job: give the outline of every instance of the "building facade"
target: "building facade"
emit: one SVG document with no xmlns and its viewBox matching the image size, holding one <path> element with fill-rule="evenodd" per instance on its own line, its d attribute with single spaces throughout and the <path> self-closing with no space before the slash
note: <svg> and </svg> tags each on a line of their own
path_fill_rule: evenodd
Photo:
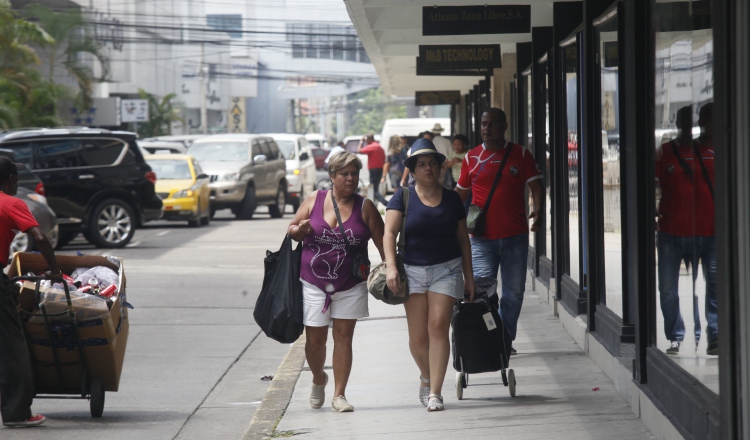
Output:
<svg viewBox="0 0 750 440">
<path fill-rule="evenodd" d="M 532 152 L 543 172 L 546 191 L 542 228 L 530 236 L 528 268 L 536 289 L 584 350 L 609 374 L 622 396 L 658 438 L 727 439 L 750 438 L 750 420 L 745 402 L 750 396 L 749 331 L 750 205 L 749 151 L 750 33 L 750 7 L 741 1 L 586 0 L 582 2 L 493 2 L 475 6 L 455 1 L 417 1 L 404 6 L 374 0 L 346 0 L 350 15 L 387 93 L 409 96 L 418 91 L 460 90 L 461 98 L 452 109 L 454 132 L 464 132 L 479 145 L 479 123 L 483 110 L 491 106 L 504 108 L 510 127 L 506 135 Z M 457 68 L 446 63 L 430 69 L 421 58 L 428 46 L 451 50 L 457 46 L 501 45 L 502 67 Z M 503 6 L 515 8 L 500 18 Z M 434 13 L 438 23 L 425 24 Z M 484 32 L 477 31 L 493 20 Z"/>
</svg>

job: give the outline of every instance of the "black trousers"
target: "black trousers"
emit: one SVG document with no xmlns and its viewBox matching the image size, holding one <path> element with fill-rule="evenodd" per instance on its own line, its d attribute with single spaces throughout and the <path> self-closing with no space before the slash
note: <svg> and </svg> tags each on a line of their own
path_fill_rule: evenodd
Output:
<svg viewBox="0 0 750 440">
<path fill-rule="evenodd" d="M 383 175 L 383 168 L 374 168 L 369 170 L 369 176 L 370 184 L 373 185 L 374 193 L 374 198 L 385 206 L 388 203 L 384 196 L 380 193 L 379 188 L 381 179 Z"/>
<path fill-rule="evenodd" d="M 0 278 L 0 412 L 3 423 L 23 421 L 31 417 L 31 406 L 34 394 L 34 388 L 30 356 L 15 303 L 12 296 L 13 288 L 7 276 L 3 274 Z"/>
</svg>

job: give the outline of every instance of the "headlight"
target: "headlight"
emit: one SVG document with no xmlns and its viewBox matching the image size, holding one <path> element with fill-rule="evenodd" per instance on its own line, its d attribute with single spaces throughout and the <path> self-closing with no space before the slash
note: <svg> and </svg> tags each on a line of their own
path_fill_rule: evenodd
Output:
<svg viewBox="0 0 750 440">
<path fill-rule="evenodd" d="M 240 176 L 240 172 L 228 172 L 223 175 L 220 180 L 225 181 L 238 181 Z"/>
<path fill-rule="evenodd" d="M 293 175 L 299 175 L 301 171 L 299 170 L 301 169 L 295 169 L 293 173 L 295 174 Z"/>
<path fill-rule="evenodd" d="M 183 189 L 174 194 L 172 198 L 178 198 L 193 197 L 195 193 L 192 189 Z"/>
<path fill-rule="evenodd" d="M 28 194 L 28 198 L 42 204 L 47 205 L 48 205 L 46 197 L 43 196 L 38 194 Z"/>
</svg>

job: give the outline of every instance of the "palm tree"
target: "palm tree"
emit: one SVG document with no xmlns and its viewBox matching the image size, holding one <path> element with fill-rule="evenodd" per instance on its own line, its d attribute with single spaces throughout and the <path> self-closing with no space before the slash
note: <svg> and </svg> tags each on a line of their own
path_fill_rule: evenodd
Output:
<svg viewBox="0 0 750 440">
<path fill-rule="evenodd" d="M 184 122 L 183 118 L 179 115 L 180 103 L 176 101 L 177 95 L 173 93 L 166 95 L 159 101 L 154 95 L 149 93 L 142 89 L 139 89 L 140 98 L 148 100 L 149 108 L 149 121 L 140 125 L 138 132 L 141 137 L 153 137 L 171 134 L 171 126 L 173 122 Z"/>
<path fill-rule="evenodd" d="M 109 60 L 105 53 L 104 45 L 92 37 L 92 33 L 79 10 L 72 9 L 62 12 L 55 12 L 44 6 L 38 5 L 30 5 L 27 9 L 31 17 L 37 20 L 54 40 L 40 45 L 40 52 L 48 65 L 47 79 L 50 83 L 55 84 L 55 71 L 61 65 L 72 77 L 77 83 L 79 87 L 79 97 L 84 108 L 89 108 L 92 99 L 94 83 L 104 81 L 108 75 L 110 66 Z M 99 78 L 95 75 L 92 68 L 80 61 L 80 56 L 86 54 L 92 56 L 100 63 L 102 72 Z"/>
<path fill-rule="evenodd" d="M 5 129 L 24 125 L 24 114 L 28 115 L 34 100 L 33 96 L 38 84 L 36 73 L 32 66 L 39 63 L 39 59 L 35 51 L 29 44 L 50 44 L 54 42 L 53 38 L 42 29 L 38 24 L 32 23 L 16 16 L 13 12 L 8 0 L 0 0 L 0 56 L 0 127 Z"/>
</svg>

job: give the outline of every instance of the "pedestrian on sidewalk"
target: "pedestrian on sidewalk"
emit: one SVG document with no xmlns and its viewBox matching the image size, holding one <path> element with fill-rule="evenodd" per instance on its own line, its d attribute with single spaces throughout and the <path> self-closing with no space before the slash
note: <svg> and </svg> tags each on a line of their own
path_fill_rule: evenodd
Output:
<svg viewBox="0 0 750 440">
<path fill-rule="evenodd" d="M 499 310 L 502 321 L 514 340 L 516 336 L 517 325 L 524 298 L 529 237 L 529 226 L 526 217 L 526 201 L 524 193 L 527 184 L 532 194 L 534 207 L 528 218 L 534 219 L 530 231 L 538 230 L 544 194 L 541 171 L 532 154 L 522 146 L 506 141 L 505 135 L 508 125 L 505 113 L 499 108 L 490 108 L 481 115 L 481 134 L 484 142 L 467 153 L 456 189 L 462 200 L 466 200 L 470 192 L 473 198 L 472 203 L 480 208 L 484 209 L 497 175 L 501 172 L 501 177 L 493 194 L 486 217 L 486 228 L 482 236 L 471 235 L 471 246 L 475 278 L 483 277 L 496 278 L 501 270 L 502 291 Z M 511 348 L 511 354 L 515 354 L 515 350 Z"/>
<path fill-rule="evenodd" d="M 15 290 L 7 276 L 3 273 L 0 277 L 0 415 L 5 426 L 14 427 L 39 426 L 47 420 L 42 414 L 32 414 L 31 407 L 34 395 L 34 387 L 32 367 L 27 343 L 23 331 L 15 299 Z M 10 244 L 18 231 L 25 232 L 33 238 L 50 268 L 49 275 L 56 279 L 62 277 L 50 243 L 24 202 L 16 197 L 18 186 L 18 165 L 6 157 L 0 157 L 0 261 L 8 262 Z"/>
<path fill-rule="evenodd" d="M 380 183 L 384 183 L 388 179 L 390 180 L 392 188 L 395 190 L 401 186 L 400 184 L 405 167 L 404 162 L 407 158 L 407 154 L 405 148 L 406 144 L 406 140 L 404 136 L 394 135 L 389 139 L 388 155 L 383 170 L 383 176 Z"/>
<path fill-rule="evenodd" d="M 430 132 L 432 135 L 432 141 L 438 152 L 449 158 L 453 150 L 451 140 L 441 135 L 444 130 L 440 123 L 436 123 Z M 453 189 L 452 181 L 451 172 L 443 169 L 441 171 L 440 183 L 446 188 Z"/>
<path fill-rule="evenodd" d="M 414 178 L 407 166 L 406 166 L 403 171 L 402 177 L 401 186 L 414 185 Z M 426 131 L 418 134 L 417 140 L 424 138 L 429 140 L 433 140 L 433 135 L 430 131 Z M 410 151 L 410 148 L 406 150 Z"/>
<path fill-rule="evenodd" d="M 451 179 L 448 188 L 453 190 L 460 177 L 461 168 L 468 149 L 468 138 L 462 134 L 456 134 L 453 139 L 452 144 L 452 150 L 448 156 L 447 154 L 447 159 L 443 166 L 447 171 Z"/>
<path fill-rule="evenodd" d="M 306 339 L 305 349 L 307 362 L 313 375 L 313 383 L 309 402 L 312 408 L 319 408 L 325 403 L 325 388 L 328 382 L 328 375 L 324 372 L 328 326 L 333 323 L 334 350 L 333 355 L 333 370 L 335 386 L 332 410 L 338 412 L 351 412 L 355 408 L 347 401 L 345 392 L 352 366 L 352 346 L 353 334 L 357 319 L 369 316 L 366 281 L 355 275 L 352 269 L 356 255 L 367 255 L 368 241 L 372 239 L 382 258 L 384 258 L 382 243 L 384 223 L 374 204 L 356 193 L 362 163 L 354 153 L 342 152 L 330 158 L 328 167 L 333 189 L 312 192 L 303 202 L 287 230 L 292 238 L 303 243 L 300 271 L 303 288 L 303 310 Z M 343 227 L 345 237 L 340 233 Z"/>
<path fill-rule="evenodd" d="M 403 214 L 403 191 L 409 191 L 405 232 L 404 263 L 410 296 L 404 305 L 407 317 L 410 351 L 420 371 L 419 399 L 429 411 L 440 411 L 444 409 L 441 391 L 450 355 L 449 330 L 452 311 L 457 299 L 466 296 L 473 301 L 474 287 L 470 242 L 466 227 L 465 212 L 460 198 L 455 192 L 442 187 L 439 179 L 441 167 L 446 158 L 438 152 L 431 140 L 419 139 L 412 146 L 406 164 L 417 181 L 414 186 L 405 186 L 396 191 L 387 207 L 384 245 L 387 267 L 387 285 L 394 293 L 400 290 L 400 282 L 396 262 L 396 237 L 400 231 Z"/>
<path fill-rule="evenodd" d="M 375 200 L 387 206 L 387 201 L 384 196 L 380 193 L 380 183 L 383 176 L 383 169 L 385 165 L 386 156 L 383 148 L 375 139 L 373 134 L 369 134 L 360 141 L 358 153 L 367 155 L 368 161 L 369 182 L 373 187 L 373 196 Z"/>
</svg>

